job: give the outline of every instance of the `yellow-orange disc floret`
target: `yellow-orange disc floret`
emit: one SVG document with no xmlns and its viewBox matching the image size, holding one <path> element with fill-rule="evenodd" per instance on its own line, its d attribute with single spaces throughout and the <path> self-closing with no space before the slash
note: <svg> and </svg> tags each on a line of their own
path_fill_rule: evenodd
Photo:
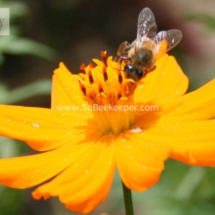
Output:
<svg viewBox="0 0 215 215">
<path fill-rule="evenodd" d="M 83 64 L 81 67 L 81 71 L 83 72 L 80 76 L 79 83 L 85 99 L 91 107 L 94 116 L 103 134 L 104 133 L 112 133 L 117 134 L 125 130 L 128 130 L 134 123 L 134 111 L 132 108 L 128 109 L 127 107 L 125 112 L 125 106 L 128 107 L 132 106 L 134 103 L 134 91 L 136 87 L 136 83 L 131 79 L 127 79 L 124 74 L 121 70 L 118 63 L 112 61 L 112 57 L 106 59 L 106 54 L 102 51 L 103 63 L 97 60 L 93 60 L 98 64 L 94 67 L 91 64 L 85 68 Z"/>
</svg>

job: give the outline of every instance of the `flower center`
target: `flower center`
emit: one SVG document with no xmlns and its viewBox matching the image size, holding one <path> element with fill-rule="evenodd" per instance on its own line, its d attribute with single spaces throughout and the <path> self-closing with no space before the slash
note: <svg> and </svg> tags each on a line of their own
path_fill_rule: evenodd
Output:
<svg viewBox="0 0 215 215">
<path fill-rule="evenodd" d="M 110 133 L 117 134 L 125 130 L 128 130 L 134 123 L 134 105 L 133 99 L 134 91 L 136 87 L 136 83 L 131 79 L 127 79 L 124 74 L 121 70 L 119 64 L 113 61 L 112 62 L 112 57 L 106 58 L 106 52 L 101 52 L 101 54 L 104 62 L 94 59 L 94 62 L 98 65 L 95 67 L 91 64 L 85 68 L 84 64 L 81 67 L 80 79 L 79 81 L 80 87 L 83 93 L 84 98 L 88 103 L 97 122 L 99 127 L 103 134 Z"/>
</svg>

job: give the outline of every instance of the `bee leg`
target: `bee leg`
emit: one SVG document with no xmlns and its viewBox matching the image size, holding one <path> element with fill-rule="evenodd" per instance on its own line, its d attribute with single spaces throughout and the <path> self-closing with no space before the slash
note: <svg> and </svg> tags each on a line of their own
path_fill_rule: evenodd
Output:
<svg viewBox="0 0 215 215">
<path fill-rule="evenodd" d="M 149 71 L 151 72 L 155 70 L 156 68 L 156 66 L 155 66 Z"/>
<path fill-rule="evenodd" d="M 131 45 L 126 41 L 122 43 L 121 43 L 118 49 L 117 54 L 118 56 L 127 55 L 127 53 L 131 47 Z"/>
<path fill-rule="evenodd" d="M 132 45 L 126 41 L 124 42 L 122 42 L 119 46 L 118 50 L 117 51 L 117 55 L 114 59 L 114 61 L 119 62 L 120 57 L 123 56 L 127 55 L 129 50 L 132 48 Z"/>
<path fill-rule="evenodd" d="M 120 56 L 119 59 L 119 61 L 118 61 L 120 64 L 121 65 L 123 61 L 132 61 L 130 60 L 132 59 L 127 56 Z"/>
</svg>

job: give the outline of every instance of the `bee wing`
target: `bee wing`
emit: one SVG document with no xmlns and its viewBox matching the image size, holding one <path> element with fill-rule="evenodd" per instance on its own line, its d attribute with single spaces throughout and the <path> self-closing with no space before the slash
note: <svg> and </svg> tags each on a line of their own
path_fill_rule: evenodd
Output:
<svg viewBox="0 0 215 215">
<path fill-rule="evenodd" d="M 141 47 L 142 47 L 143 43 L 148 39 L 154 39 L 155 35 L 156 37 L 157 27 L 154 15 L 150 9 L 148 8 L 143 8 L 139 15 L 138 21 L 137 32 L 137 36 L 135 44 L 135 50 L 136 50 Z"/>
<path fill-rule="evenodd" d="M 157 59 L 169 51 L 173 48 L 181 41 L 182 37 L 182 32 L 180 30 L 172 29 L 173 30 L 163 31 L 159 32 L 154 39 L 155 45 L 154 51 L 155 57 L 155 59 Z"/>
</svg>

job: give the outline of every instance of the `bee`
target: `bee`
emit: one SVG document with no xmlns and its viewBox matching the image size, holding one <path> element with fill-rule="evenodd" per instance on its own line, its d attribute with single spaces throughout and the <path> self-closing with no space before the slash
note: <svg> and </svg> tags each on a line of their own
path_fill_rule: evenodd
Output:
<svg viewBox="0 0 215 215">
<path fill-rule="evenodd" d="M 137 26 L 137 38 L 130 44 L 126 42 L 121 43 L 118 49 L 117 54 L 114 60 L 121 64 L 125 60 L 126 64 L 123 70 L 127 78 L 131 78 L 136 82 L 142 78 L 149 72 L 155 70 L 155 62 L 163 55 L 169 51 L 177 45 L 181 41 L 182 37 L 182 31 L 174 29 L 157 33 L 157 27 L 154 15 L 152 11 L 148 8 L 143 8 L 139 15 Z"/>
</svg>

